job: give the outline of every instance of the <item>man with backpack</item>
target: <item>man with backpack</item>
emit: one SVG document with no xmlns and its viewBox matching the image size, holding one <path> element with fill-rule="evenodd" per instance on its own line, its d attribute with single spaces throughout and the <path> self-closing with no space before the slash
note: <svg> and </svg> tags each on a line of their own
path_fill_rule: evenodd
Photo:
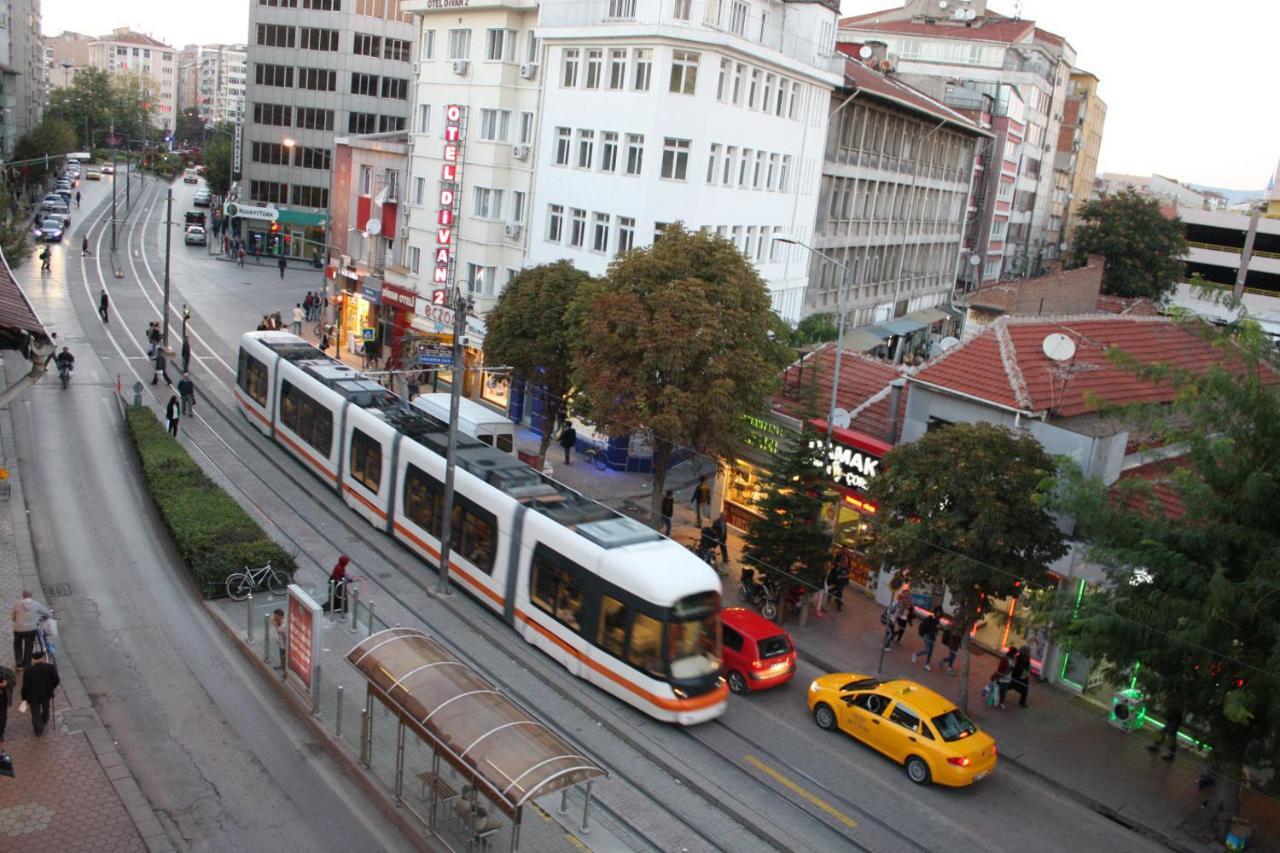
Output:
<svg viewBox="0 0 1280 853">
<path fill-rule="evenodd" d="M 924 657 L 924 670 L 928 672 L 932 671 L 931 660 L 937 635 L 937 630 L 939 626 L 939 621 L 936 615 L 929 613 L 921 620 L 918 630 L 924 644 L 922 649 L 918 652 L 913 654 L 911 659 L 913 664 L 922 656 Z"/>
</svg>

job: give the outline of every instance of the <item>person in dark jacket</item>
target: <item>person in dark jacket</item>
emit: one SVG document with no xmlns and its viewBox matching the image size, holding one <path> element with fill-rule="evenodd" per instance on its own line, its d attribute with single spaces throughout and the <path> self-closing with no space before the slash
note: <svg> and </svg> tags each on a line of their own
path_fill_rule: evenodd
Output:
<svg viewBox="0 0 1280 853">
<path fill-rule="evenodd" d="M 28 703 L 35 735 L 41 737 L 50 717 L 54 693 L 60 682 L 57 668 L 45 661 L 43 650 L 35 650 L 32 655 L 32 664 L 23 671 L 21 698 Z"/>
<path fill-rule="evenodd" d="M 711 524 L 712 533 L 720 551 L 722 566 L 727 566 L 729 562 L 729 557 L 727 547 L 727 522 L 725 514 L 722 511 Z"/>
<path fill-rule="evenodd" d="M 947 657 L 943 659 L 942 664 L 947 675 L 957 675 L 954 667 L 955 661 L 962 642 L 962 632 L 958 629 L 953 620 L 949 620 L 943 629 L 942 642 L 948 653 Z"/>
<path fill-rule="evenodd" d="M 181 403 L 178 395 L 171 395 L 166 407 L 165 417 L 166 416 L 167 429 L 170 435 L 176 438 L 178 433 L 178 427 L 181 414 Z"/>
<path fill-rule="evenodd" d="M 710 486 L 707 482 L 707 477 L 705 475 L 700 476 L 698 484 L 696 485 L 691 497 L 691 502 L 695 509 L 695 513 L 696 525 L 701 527 L 703 513 L 706 512 L 709 518 L 709 510 L 711 499 L 711 490 Z"/>
<path fill-rule="evenodd" d="M 191 350 L 189 338 L 184 337 L 181 349 L 181 373 L 186 374 L 189 370 L 191 355 Z"/>
<path fill-rule="evenodd" d="M 167 363 L 163 346 L 156 345 L 154 357 L 154 366 L 155 370 L 152 385 L 156 385 L 161 377 L 163 377 L 166 385 L 172 385 L 166 371 Z"/>
<path fill-rule="evenodd" d="M 847 551 L 841 551 L 837 556 L 826 580 L 829 596 L 835 603 L 837 610 L 843 611 L 843 592 L 850 579 L 850 558 Z"/>
<path fill-rule="evenodd" d="M 671 536 L 672 522 L 674 510 L 674 498 L 672 490 L 666 490 L 661 503 L 659 530 L 666 536 Z"/>
<path fill-rule="evenodd" d="M 559 436 L 559 443 L 563 450 L 564 454 L 564 460 L 566 465 L 571 464 L 570 454 L 576 443 L 576 431 L 571 422 L 566 422 Z"/>
<path fill-rule="evenodd" d="M 346 588 L 349 581 L 346 575 L 346 568 L 351 559 L 345 555 L 341 555 L 330 574 L 329 585 L 331 591 L 330 600 L 321 605 L 324 612 L 329 612 L 333 610 L 346 612 Z"/>
<path fill-rule="evenodd" d="M 1031 662 L 1029 646 L 1024 644 L 1020 648 L 1013 663 L 1011 673 L 1011 680 L 1007 692 L 1018 692 L 1020 696 L 1019 707 L 1028 708 L 1027 699 L 1029 684 L 1031 677 Z"/>
<path fill-rule="evenodd" d="M 1166 754 L 1161 758 L 1166 761 L 1172 761 L 1176 756 L 1178 733 L 1184 720 L 1185 712 L 1181 705 L 1171 702 L 1168 707 L 1165 724 L 1158 734 L 1156 740 L 1147 746 L 1148 751 L 1157 753 L 1167 740 L 1168 746 Z"/>
<path fill-rule="evenodd" d="M 15 671 L 0 665 L 0 742 L 3 742 L 7 719 L 8 710 L 12 703 L 13 697 L 18 689 Z"/>
<path fill-rule="evenodd" d="M 108 323 L 109 311 L 109 297 L 105 288 L 101 290 L 98 310 L 101 318 L 104 323 Z"/>
<path fill-rule="evenodd" d="M 936 615 L 928 613 L 921 622 L 918 629 L 924 645 L 919 652 L 913 654 L 911 659 L 913 664 L 923 655 L 924 659 L 923 669 L 927 672 L 932 671 L 931 660 L 937 636 L 939 621 Z"/>
<path fill-rule="evenodd" d="M 188 373 L 184 373 L 177 386 L 178 393 L 181 399 L 181 412 L 183 416 L 188 416 L 192 415 L 194 406 L 194 384 Z"/>
</svg>

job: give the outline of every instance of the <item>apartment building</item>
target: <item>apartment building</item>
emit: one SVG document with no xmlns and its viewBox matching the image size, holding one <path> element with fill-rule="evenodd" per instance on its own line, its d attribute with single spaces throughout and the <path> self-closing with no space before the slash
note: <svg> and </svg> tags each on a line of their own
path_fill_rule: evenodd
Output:
<svg viewBox="0 0 1280 853">
<path fill-rule="evenodd" d="M 1106 115 L 1106 105 L 1097 92 L 1099 81 L 1095 74 L 1079 69 L 1073 69 L 1058 142 L 1058 163 L 1059 171 L 1070 175 L 1066 199 L 1066 236 L 1067 243 L 1078 224 L 1078 211 L 1092 196 Z"/>
<path fill-rule="evenodd" d="M 179 112 L 195 106 L 198 116 L 207 124 L 241 121 L 244 112 L 247 54 L 245 45 L 189 45 L 179 52 Z"/>
<path fill-rule="evenodd" d="M 405 130 L 409 113 L 414 26 L 395 0 L 261 0 L 251 6 L 244 117 L 241 199 L 275 206 L 291 254 L 309 258 L 325 244 L 335 135 L 382 133 Z M 244 222 L 249 235 L 260 234 L 267 222 Z"/>
<path fill-rule="evenodd" d="M 49 91 L 69 86 L 73 80 L 77 71 L 90 65 L 89 48 L 95 37 L 71 31 L 65 31 L 55 36 L 44 37 L 46 76 Z"/>
<path fill-rule="evenodd" d="M 89 64 L 113 75 L 130 75 L 147 88 L 150 97 L 152 126 L 167 133 L 176 127 L 178 82 L 177 50 L 147 35 L 135 32 L 127 27 L 121 27 L 91 42 L 89 46 Z"/>
<path fill-rule="evenodd" d="M 1034 22 L 1000 15 L 987 9 L 987 0 L 908 0 L 900 7 L 842 19 L 838 38 L 842 42 L 883 44 L 895 60 L 897 73 L 907 82 L 947 102 L 945 91 L 950 87 L 986 95 L 999 104 L 1021 101 L 1023 113 L 1016 171 L 1008 187 L 1010 208 L 999 260 L 984 259 L 983 277 L 1033 274 L 1044 260 L 1058 257 L 1063 252 L 1065 179 L 1058 174 L 1056 150 L 1071 71 L 1077 53 L 1063 37 L 1037 27 Z M 988 258 L 988 245 L 973 246 L 979 257 Z M 1017 92 L 1016 100 L 1010 97 L 1009 88 Z"/>
<path fill-rule="evenodd" d="M 847 329 L 856 329 L 877 322 L 904 318 L 899 335 L 945 319 L 935 306 L 945 305 L 967 266 L 961 255 L 973 186 L 981 178 L 980 155 L 990 144 L 993 134 L 959 112 L 913 88 L 880 68 L 887 68 L 885 56 L 868 47 L 845 44 L 839 48 L 850 55 L 845 64 L 844 83 L 830 96 L 830 121 L 813 245 L 849 270 L 844 302 Z M 806 313 L 839 311 L 844 272 L 836 263 L 815 257 L 806 298 Z M 871 349 L 883 342 L 877 333 L 861 334 L 862 348 Z"/>
<path fill-rule="evenodd" d="M 37 125 L 41 119 L 47 98 L 45 64 L 45 50 L 41 31 L 41 0 L 11 0 L 0 8 L 0 110 L 0 151 L 6 158 L 11 153 L 16 139 Z"/>
</svg>

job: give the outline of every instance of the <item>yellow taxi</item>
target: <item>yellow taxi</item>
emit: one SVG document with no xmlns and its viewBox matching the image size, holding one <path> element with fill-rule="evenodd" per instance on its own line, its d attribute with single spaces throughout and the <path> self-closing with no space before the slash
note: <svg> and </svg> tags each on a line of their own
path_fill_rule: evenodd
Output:
<svg viewBox="0 0 1280 853">
<path fill-rule="evenodd" d="M 948 786 L 967 786 L 992 774 L 997 762 L 997 748 L 994 739 L 977 728 L 967 715 L 941 695 L 915 682 L 903 679 L 884 680 L 860 674 L 834 673 L 817 678 L 809 687 L 808 706 L 818 726 L 825 730 L 841 730 L 904 765 L 909 779 L 918 784 L 935 783 Z"/>
</svg>

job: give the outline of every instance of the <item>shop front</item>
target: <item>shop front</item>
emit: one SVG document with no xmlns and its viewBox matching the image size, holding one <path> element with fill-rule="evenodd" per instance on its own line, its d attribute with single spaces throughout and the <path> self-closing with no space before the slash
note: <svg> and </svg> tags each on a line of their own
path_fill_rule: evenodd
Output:
<svg viewBox="0 0 1280 853">
<path fill-rule="evenodd" d="M 395 369 L 409 366 L 402 357 L 402 345 L 405 333 L 410 330 L 415 312 L 417 297 L 414 291 L 383 280 L 380 295 L 381 306 L 378 341 L 390 349 L 391 356 L 388 360 L 388 367 Z"/>
<path fill-rule="evenodd" d="M 432 371 L 429 387 L 432 392 L 449 390 L 454 380 L 454 372 L 448 365 L 439 363 L 451 353 L 454 341 L 455 311 L 444 305 L 433 304 L 419 296 L 408 330 L 416 349 L 422 353 L 419 366 L 425 371 Z M 482 392 L 484 371 L 483 344 L 485 329 L 482 320 L 468 316 L 466 320 L 463 351 L 464 375 L 461 395 L 474 399 L 483 399 Z M 428 391 L 428 385 L 423 384 L 423 392 Z"/>
<path fill-rule="evenodd" d="M 751 525 L 762 517 L 759 508 L 765 497 L 772 466 L 780 453 L 784 451 L 796 437 L 795 430 L 772 418 L 743 415 L 742 419 L 745 429 L 741 451 L 732 458 L 720 462 L 720 486 L 722 490 L 722 504 L 727 524 L 743 533 L 749 532 Z"/>
<path fill-rule="evenodd" d="M 848 557 L 850 566 L 850 584 L 869 594 L 874 594 L 879 573 L 869 558 L 869 546 L 873 537 L 872 518 L 878 508 L 866 497 L 871 483 L 880 471 L 884 456 L 892 449 L 890 444 L 854 430 L 836 427 L 831 433 L 831 447 L 823 465 L 835 498 L 827 507 L 827 517 L 833 531 L 833 544 L 837 553 Z M 825 420 L 813 420 L 817 433 L 811 441 L 825 449 L 827 426 Z"/>
</svg>

